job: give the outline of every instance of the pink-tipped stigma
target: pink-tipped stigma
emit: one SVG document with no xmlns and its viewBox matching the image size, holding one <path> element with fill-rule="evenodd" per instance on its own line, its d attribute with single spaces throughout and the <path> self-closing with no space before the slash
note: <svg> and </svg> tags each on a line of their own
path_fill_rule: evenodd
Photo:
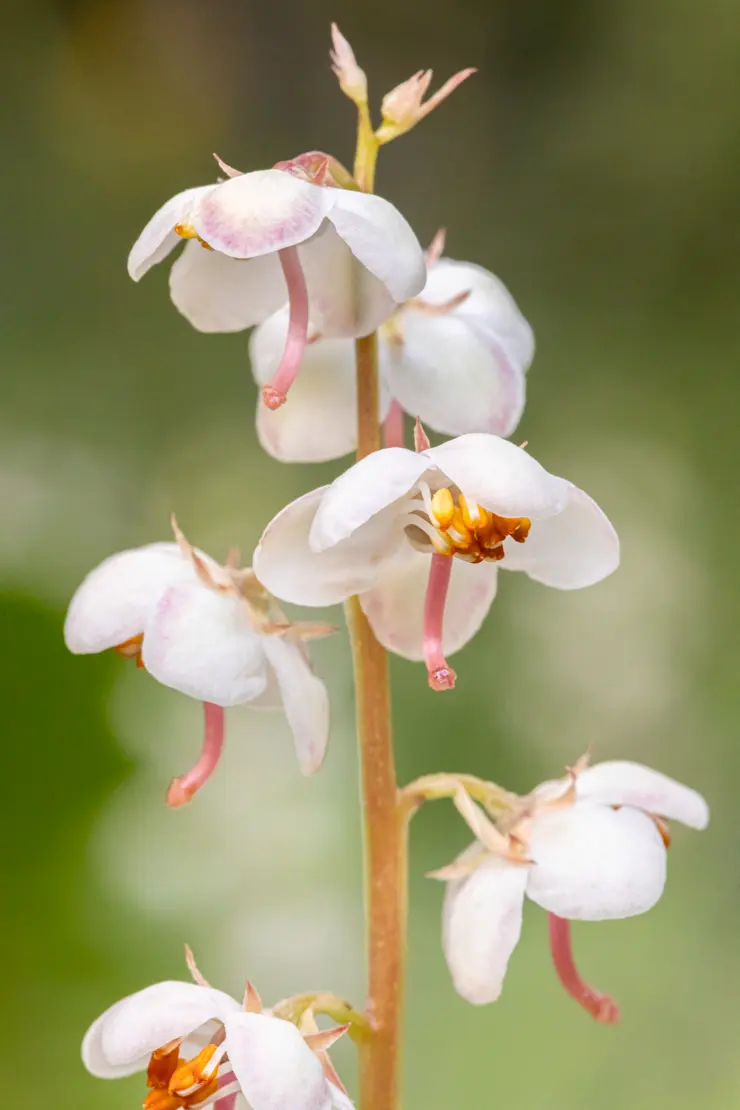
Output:
<svg viewBox="0 0 740 1110">
<path fill-rule="evenodd" d="M 272 410 L 279 408 L 287 399 L 287 393 L 298 372 L 307 342 L 308 326 L 308 291 L 296 246 L 283 248 L 278 252 L 288 291 L 289 301 L 289 321 L 288 332 L 282 357 L 271 383 L 262 389 L 263 402 Z"/>
<path fill-rule="evenodd" d="M 404 447 L 405 432 L 404 427 L 404 413 L 399 403 L 394 399 L 391 403 L 391 405 L 383 425 L 383 441 L 384 447 Z"/>
<path fill-rule="evenodd" d="M 423 645 L 424 657 L 427 668 L 429 686 L 437 692 L 454 688 L 457 674 L 448 665 L 444 656 L 442 642 L 444 611 L 452 567 L 452 556 L 435 553 L 432 557 L 424 605 L 423 622 Z"/>
<path fill-rule="evenodd" d="M 216 769 L 222 752 L 224 740 L 224 709 L 212 703 L 204 702 L 205 729 L 203 745 L 198 759 L 190 771 L 172 781 L 167 794 L 167 804 L 174 808 L 187 804 L 195 794 L 207 781 Z"/>
<path fill-rule="evenodd" d="M 620 1012 L 617 1003 L 609 996 L 601 993 L 587 986 L 582 979 L 574 963 L 570 938 L 570 922 L 551 913 L 548 918 L 551 953 L 556 971 L 561 982 L 568 994 L 585 1009 L 598 1023 L 613 1024 L 620 1020 Z"/>
</svg>

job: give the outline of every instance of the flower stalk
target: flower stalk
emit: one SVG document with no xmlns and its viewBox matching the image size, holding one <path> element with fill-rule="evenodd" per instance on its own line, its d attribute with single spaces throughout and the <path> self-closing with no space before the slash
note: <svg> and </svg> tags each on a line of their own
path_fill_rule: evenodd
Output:
<svg viewBox="0 0 740 1110">
<path fill-rule="evenodd" d="M 388 661 L 355 595 L 347 601 L 346 610 L 353 655 L 358 737 L 361 770 L 368 957 L 368 1011 L 374 1031 L 359 1047 L 360 1065 L 359 1110 L 396 1110 L 399 1104 L 400 1052 L 407 907 L 407 852 L 408 808 L 401 803 L 396 776 L 392 732 Z M 357 460 L 382 448 L 382 431 L 379 416 L 378 336 L 376 332 L 355 341 L 357 397 Z M 372 192 L 378 147 L 366 107 L 360 103 L 354 176 L 362 191 Z"/>
</svg>

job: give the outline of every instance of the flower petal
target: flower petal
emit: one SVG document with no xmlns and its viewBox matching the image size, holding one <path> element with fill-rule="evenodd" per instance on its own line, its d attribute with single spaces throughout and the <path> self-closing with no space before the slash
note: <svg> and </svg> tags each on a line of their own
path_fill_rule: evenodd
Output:
<svg viewBox="0 0 740 1110">
<path fill-rule="evenodd" d="M 566 919 L 598 920 L 624 918 L 645 912 L 658 902 L 664 886 L 666 874 L 666 850 L 655 823 L 641 811 L 627 807 L 616 810 L 606 806 L 580 801 L 570 809 L 537 815 L 533 820 L 529 854 L 536 865 L 530 869 L 527 890 L 529 897 L 546 910 Z"/>
<path fill-rule="evenodd" d="M 171 587 L 163 593 L 145 628 L 142 649 L 142 661 L 149 672 L 162 683 L 200 700 L 226 707 L 250 701 L 265 689 L 267 679 L 263 640 L 251 625 L 244 602 L 240 598 L 219 593 L 198 581 Z"/>
<path fill-rule="evenodd" d="M 435 305 L 445 304 L 466 290 L 470 294 L 452 314 L 496 342 L 513 368 L 519 373 L 525 373 L 533 359 L 535 346 L 533 332 L 507 288 L 495 275 L 475 264 L 442 258 L 432 265 L 428 271 L 427 282 L 420 296 L 421 301 Z"/>
<path fill-rule="evenodd" d="M 151 218 L 132 247 L 128 259 L 128 273 L 134 281 L 139 281 L 151 267 L 162 261 L 182 240 L 173 229 L 179 223 L 188 223 L 192 212 L 198 201 L 217 186 L 211 184 L 186 190 L 169 199 Z"/>
<path fill-rule="evenodd" d="M 511 443 L 494 435 L 472 433 L 460 436 L 423 452 L 427 459 L 441 470 L 464 494 L 488 510 L 505 517 L 526 517 L 536 520 L 552 516 L 562 511 L 568 502 L 570 484 L 563 479 L 550 474 L 527 452 Z"/>
<path fill-rule="evenodd" d="M 494 1001 L 500 996 L 509 959 L 520 937 L 524 896 L 529 870 L 525 865 L 515 865 L 491 856 L 468 876 L 449 882 L 445 895 L 443 915 L 443 948 L 456 990 L 468 1001 L 475 1004 L 486 1004 Z M 481 845 L 475 844 L 465 852 L 461 858 L 482 850 Z"/>
<path fill-rule="evenodd" d="M 420 293 L 426 281 L 426 269 L 422 249 L 410 225 L 396 208 L 381 196 L 343 190 L 337 192 L 336 203 L 327 215 L 339 234 L 359 261 L 386 286 L 394 300 L 399 304 Z"/>
<path fill-rule="evenodd" d="M 414 549 L 410 544 L 404 544 L 396 557 L 384 565 L 374 588 L 360 595 L 360 603 L 380 643 L 389 651 L 415 661 L 423 660 L 423 614 L 431 557 Z M 495 597 L 497 585 L 497 565 L 491 561 L 475 565 L 454 557 L 443 621 L 443 650 L 445 655 L 452 654 L 468 643 L 479 629 Z"/>
<path fill-rule="evenodd" d="M 231 258 L 214 250 L 208 250 L 195 240 L 188 243 L 170 270 L 170 292 L 173 303 L 195 328 L 206 333 L 240 331 L 264 320 L 286 300 L 287 290 L 277 254 L 271 254 L 248 260 Z"/>
<path fill-rule="evenodd" d="M 252 1110 L 331 1110 L 332 1095 L 320 1063 L 294 1025 L 284 1020 L 253 1013 L 240 1013 L 226 1018 L 226 1044 L 230 1062 L 236 1077 Z"/>
<path fill-rule="evenodd" d="M 79 654 L 103 651 L 123 643 L 142 633 L 153 608 L 167 586 L 180 582 L 196 580 L 191 563 L 174 543 L 156 543 L 114 554 L 89 573 L 75 593 L 69 606 L 64 629 L 65 642 L 70 651 Z"/>
<path fill-rule="evenodd" d="M 706 801 L 698 792 L 657 771 L 640 764 L 627 761 L 607 761 L 595 765 L 580 773 L 577 780 L 577 795 L 579 799 L 610 805 L 620 805 L 638 808 L 655 815 L 677 820 L 692 828 L 703 830 L 708 826 L 709 810 Z"/>
<path fill-rule="evenodd" d="M 314 552 L 309 545 L 309 533 L 327 486 L 307 494 L 288 505 L 268 524 L 254 553 L 252 563 L 256 575 L 269 592 L 285 601 L 311 606 L 322 606 L 335 604 L 372 587 L 377 580 L 379 563 L 404 540 L 400 529 L 394 533 L 395 509 L 379 514 L 343 543 L 320 553 Z"/>
<path fill-rule="evenodd" d="M 274 410 L 259 402 L 257 409 L 257 430 L 260 443 L 269 454 L 285 462 L 316 462 L 334 459 L 353 451 L 356 446 L 356 397 L 354 345 L 350 339 L 319 339 L 306 347 L 299 373 L 290 390 L 289 402 Z M 253 373 L 258 385 L 269 384 L 280 362 L 287 334 L 288 312 L 286 308 L 276 313 L 253 332 L 250 342 L 250 354 Z M 384 419 L 390 402 L 389 392 L 381 387 L 380 419 Z"/>
<path fill-rule="evenodd" d="M 209 196 L 203 198 L 192 213 L 192 222 L 198 233 L 213 249 L 235 258 L 249 258 L 270 253 L 304 242 L 316 232 L 335 203 L 334 190 L 310 184 L 284 171 L 274 169 L 253 172 L 229 179 L 215 187 Z"/>
<path fill-rule="evenodd" d="M 224 992 L 186 982 L 170 981 L 152 985 L 116 1003 L 101 1015 L 88 1030 L 82 1044 L 82 1061 L 90 1073 L 101 1078 L 114 1078 L 131 1074 L 146 1067 L 151 1053 L 172 1041 L 187 1037 L 213 1019 L 223 1021 L 229 1013 L 240 1012 L 239 1004 Z"/>
<path fill-rule="evenodd" d="M 313 672 L 306 652 L 301 644 L 285 637 L 267 636 L 263 640 L 263 648 L 269 662 L 274 670 L 281 693 L 283 707 L 294 738 L 296 752 L 301 770 L 304 774 L 309 775 L 319 770 L 323 761 L 329 734 L 330 709 L 328 695 L 325 685 Z"/>
<path fill-rule="evenodd" d="M 312 551 L 322 552 L 350 536 L 355 530 L 408 493 L 430 466 L 428 458 L 404 448 L 393 447 L 377 451 L 363 458 L 337 478 L 326 490 L 319 505 L 309 538 Z"/>
<path fill-rule="evenodd" d="M 312 326 L 323 336 L 330 338 L 344 337 L 351 338 L 366 335 L 373 331 L 394 311 L 396 304 L 384 284 L 359 262 L 329 221 L 323 223 L 318 232 L 300 246 L 299 255 L 308 290 Z"/>
<path fill-rule="evenodd" d="M 568 503 L 559 515 L 534 521 L 526 542 L 521 545 L 507 539 L 504 544 L 505 556 L 501 563 L 502 569 L 523 571 L 535 580 L 549 586 L 565 590 L 578 589 L 597 583 L 615 571 L 620 562 L 620 546 L 617 534 L 606 515 L 586 493 L 567 482 L 569 489 Z"/>
<path fill-rule="evenodd" d="M 425 425 L 449 435 L 459 435 L 471 432 L 488 432 L 503 436 L 511 434 L 520 420 L 525 401 L 525 374 L 508 360 L 502 348 L 494 339 L 480 335 L 462 318 L 455 314 L 439 317 L 426 315 L 408 306 L 398 318 L 402 342 L 381 342 L 381 367 L 394 396 L 406 411 L 420 418 Z"/>
</svg>

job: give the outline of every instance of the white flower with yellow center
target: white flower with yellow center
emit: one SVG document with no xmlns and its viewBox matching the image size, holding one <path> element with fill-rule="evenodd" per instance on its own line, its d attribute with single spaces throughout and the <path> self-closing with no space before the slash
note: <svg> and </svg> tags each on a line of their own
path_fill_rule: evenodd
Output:
<svg viewBox="0 0 740 1110">
<path fill-rule="evenodd" d="M 329 1061 L 326 1049 L 346 1031 L 346 1026 L 319 1033 L 302 1033 L 294 1024 L 265 1011 L 255 990 L 249 984 L 243 1004 L 208 985 L 193 966 L 197 983 L 174 981 L 156 983 L 114 1004 L 94 1022 L 83 1039 L 82 1056 L 86 1069 L 97 1078 L 115 1079 L 146 1070 L 149 1093 L 143 1103 L 144 1110 L 234 1110 L 349 1110 L 353 1107 Z"/>
<path fill-rule="evenodd" d="M 258 324 L 288 302 L 283 351 L 262 397 L 272 409 L 283 404 L 302 361 L 310 319 L 325 337 L 359 337 L 371 333 L 402 303 L 420 292 L 425 280 L 424 254 L 409 224 L 393 205 L 381 197 L 359 192 L 347 174 L 333 159 L 314 151 L 269 169 L 242 174 L 222 164 L 230 178 L 219 183 L 186 190 L 167 201 L 150 220 L 130 252 L 127 268 L 136 282 L 155 264 L 164 260 L 182 239 L 190 240 L 170 271 L 170 291 L 174 304 L 199 331 L 233 332 Z"/>
<path fill-rule="evenodd" d="M 603 511 L 584 492 L 565 479 L 550 474 L 523 449 L 492 435 L 470 434 L 418 452 L 390 447 L 362 459 L 328 486 L 317 489 L 290 504 L 269 523 L 254 555 L 254 569 L 264 586 L 283 600 L 311 606 L 331 605 L 357 594 L 378 640 L 389 650 L 413 660 L 425 659 L 432 688 L 448 689 L 456 680 L 444 657 L 462 647 L 476 633 L 495 596 L 498 568 L 522 571 L 543 584 L 568 591 L 592 585 L 613 572 L 619 563 L 619 541 Z"/>
<path fill-rule="evenodd" d="M 170 805 L 184 805 L 212 774 L 220 758 L 224 737 L 224 708 L 247 703 L 259 708 L 283 710 L 292 729 L 299 763 L 304 774 L 314 773 L 322 763 L 329 732 L 328 696 L 323 683 L 313 674 L 302 640 L 331 631 L 326 625 L 291 624 L 247 568 L 237 569 L 233 559 L 224 567 L 190 545 L 173 522 L 178 543 L 156 543 L 110 556 L 87 576 L 72 598 L 64 625 L 67 648 L 79 655 L 111 649 L 133 659 L 163 684 L 204 702 L 205 736 L 202 752 L 194 768 L 171 783 L 167 800 Z"/>
<path fill-rule="evenodd" d="M 485 432 L 508 437 L 518 425 L 525 404 L 525 377 L 534 353 L 534 333 L 501 280 L 477 265 L 441 257 L 444 239 L 440 233 L 427 253 L 427 282 L 421 293 L 401 306 L 379 329 L 380 419 L 386 421 L 386 446 L 403 446 L 403 410 L 445 435 Z M 327 461 L 356 449 L 356 397 L 354 344 L 347 339 L 323 337 L 312 321 L 300 375 L 291 392 L 291 404 L 273 412 L 258 403 L 256 420 L 259 440 L 270 455 L 287 462 Z M 289 324 L 289 310 L 287 306 L 256 328 L 249 343 L 252 368 L 257 383 L 263 387 L 273 379 L 282 357 Z"/>
<path fill-rule="evenodd" d="M 548 912 L 552 957 L 558 975 L 567 992 L 597 1020 L 608 1024 L 619 1019 L 619 1010 L 611 998 L 585 985 L 574 964 L 569 937 L 569 920 L 597 921 L 626 918 L 646 912 L 657 903 L 665 886 L 669 818 L 701 831 L 710 819 L 706 801 L 695 791 L 648 767 L 625 761 L 604 762 L 584 770 L 585 760 L 564 780 L 542 784 L 491 826 L 471 801 L 467 801 L 469 823 L 478 838 L 450 867 L 432 874 L 448 881 L 443 914 L 443 947 L 457 992 L 472 1003 L 483 1004 L 496 1000 L 501 992 L 507 964 L 520 936 L 525 896 Z"/>
</svg>

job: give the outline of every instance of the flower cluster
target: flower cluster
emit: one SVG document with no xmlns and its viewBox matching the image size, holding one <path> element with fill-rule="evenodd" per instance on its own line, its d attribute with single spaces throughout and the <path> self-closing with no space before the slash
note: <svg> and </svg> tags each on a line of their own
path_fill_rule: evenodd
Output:
<svg viewBox="0 0 740 1110">
<path fill-rule="evenodd" d="M 281 603 L 320 607 L 348 602 L 357 678 L 370 876 L 370 1001 L 364 1014 L 327 992 L 294 996 L 267 1010 L 250 984 L 242 1003 L 210 987 L 187 954 L 195 983 L 160 982 L 117 1003 L 92 1024 L 82 1054 L 88 1070 L 104 1079 L 146 1070 L 145 1110 L 347 1110 L 352 1105 L 327 1054 L 332 1043 L 347 1030 L 366 1056 L 362 1071 L 367 1106 L 394 1110 L 406 844 L 408 818 L 423 801 L 450 797 L 474 834 L 474 844 L 434 876 L 445 881 L 443 948 L 457 992 L 474 1004 L 496 1000 L 520 932 L 525 897 L 548 911 L 554 967 L 567 991 L 600 1022 L 617 1020 L 616 1003 L 583 983 L 570 950 L 569 921 L 627 918 L 654 907 L 664 888 L 670 819 L 703 830 L 708 806 L 698 793 L 638 763 L 580 761 L 562 781 L 544 783 L 522 798 L 472 775 L 432 774 L 399 790 L 394 776 L 383 649 L 422 663 L 430 688 L 449 691 L 458 679 L 447 658 L 475 637 L 496 596 L 499 570 L 519 571 L 543 585 L 567 592 L 596 585 L 619 568 L 620 539 L 605 513 L 577 484 L 551 473 L 511 437 L 522 416 L 534 343 L 532 329 L 502 281 L 479 265 L 445 257 L 442 231 L 425 253 L 404 215 L 372 191 L 377 151 L 418 124 L 474 71 L 461 70 L 426 101 L 432 72 L 420 71 L 384 96 L 379 127 L 371 125 L 366 78 L 347 40 L 333 27 L 332 65 L 342 91 L 358 109 L 357 151 L 352 173 L 330 154 L 314 150 L 244 173 L 218 159 L 220 179 L 179 193 L 158 209 L 132 247 L 127 266 L 135 282 L 182 244 L 170 271 L 170 299 L 190 324 L 204 333 L 251 329 L 251 367 L 258 386 L 257 437 L 267 453 L 283 462 L 331 461 L 357 449 L 358 459 L 331 482 L 292 501 L 268 523 L 247 567 L 233 551 L 222 564 L 190 544 L 172 517 L 174 539 L 113 554 L 87 575 L 71 601 L 65 625 L 66 644 L 76 654 L 114 650 L 160 681 L 205 705 L 205 739 L 197 763 L 168 787 L 167 802 L 175 808 L 191 800 L 216 769 L 224 742 L 224 709 L 243 704 L 282 711 L 293 734 L 300 771 L 311 775 L 321 767 L 329 735 L 329 694 L 310 664 L 306 642 L 338 630 L 326 623 L 291 620 Z M 332 1016 L 338 1026 L 319 1032 L 314 1014 Z M 432 447 L 421 422 L 448 439 Z M 413 447 L 406 445 L 406 414 L 415 420 Z"/>
</svg>

